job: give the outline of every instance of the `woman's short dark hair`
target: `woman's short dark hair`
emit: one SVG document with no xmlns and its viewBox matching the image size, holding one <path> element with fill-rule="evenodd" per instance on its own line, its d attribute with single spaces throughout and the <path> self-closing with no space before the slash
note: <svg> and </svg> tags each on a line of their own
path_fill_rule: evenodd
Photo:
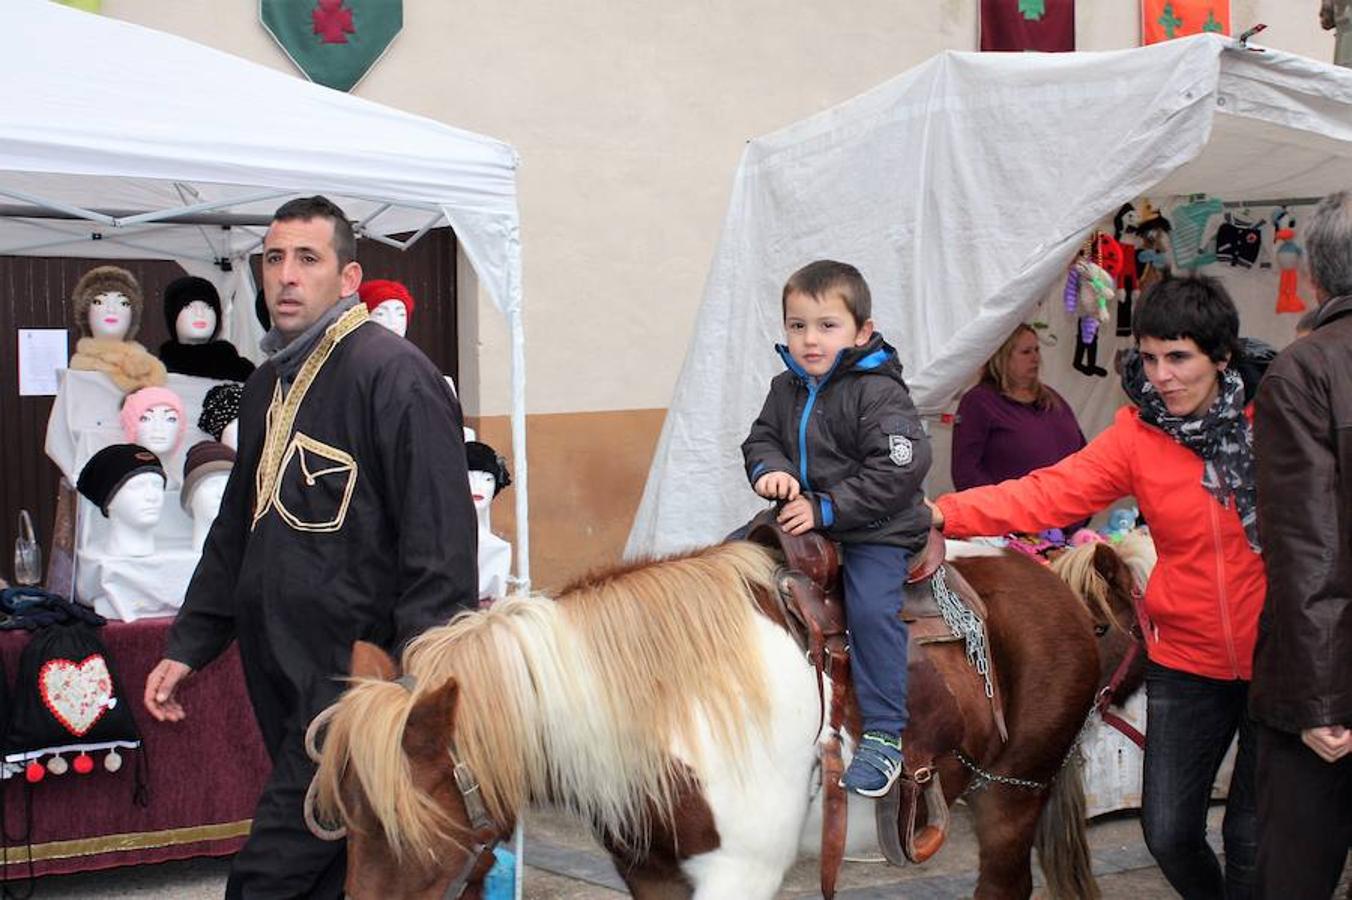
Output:
<svg viewBox="0 0 1352 900">
<path fill-rule="evenodd" d="M 1132 333 L 1137 342 L 1146 337 L 1162 340 L 1190 339 L 1214 362 L 1237 357 L 1239 349 L 1239 314 L 1229 294 L 1217 279 L 1203 275 L 1167 278 L 1146 291 L 1136 304 L 1132 319 Z"/>
</svg>

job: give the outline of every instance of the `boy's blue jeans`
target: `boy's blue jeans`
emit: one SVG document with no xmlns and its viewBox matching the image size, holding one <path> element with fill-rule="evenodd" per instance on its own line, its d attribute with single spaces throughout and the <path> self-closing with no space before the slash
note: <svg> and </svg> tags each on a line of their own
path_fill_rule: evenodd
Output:
<svg viewBox="0 0 1352 900">
<path fill-rule="evenodd" d="M 900 547 L 877 544 L 848 544 L 841 547 L 845 607 L 850 647 L 850 668 L 865 731 L 878 731 L 899 737 L 908 722 L 907 696 L 908 630 L 900 615 L 909 554 Z"/>
</svg>

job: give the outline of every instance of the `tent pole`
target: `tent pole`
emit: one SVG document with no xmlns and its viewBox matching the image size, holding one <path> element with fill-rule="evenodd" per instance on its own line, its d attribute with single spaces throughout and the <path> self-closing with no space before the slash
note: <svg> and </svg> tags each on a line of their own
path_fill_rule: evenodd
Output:
<svg viewBox="0 0 1352 900">
<path fill-rule="evenodd" d="M 517 567 L 516 592 L 529 593 L 531 585 L 528 504 L 528 481 L 526 439 L 525 387 L 525 347 L 524 328 L 521 309 L 519 305 L 509 311 L 512 368 L 511 389 L 511 424 L 516 493 L 515 498 L 517 540 L 515 551 Z"/>
</svg>

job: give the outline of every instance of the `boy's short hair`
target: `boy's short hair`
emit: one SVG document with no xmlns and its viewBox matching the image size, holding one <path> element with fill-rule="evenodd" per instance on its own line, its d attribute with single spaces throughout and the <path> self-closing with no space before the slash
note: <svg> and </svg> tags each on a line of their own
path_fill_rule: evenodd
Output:
<svg viewBox="0 0 1352 900">
<path fill-rule="evenodd" d="M 1150 288 L 1136 304 L 1132 319 L 1132 333 L 1138 343 L 1144 337 L 1166 340 L 1190 339 L 1214 362 L 1239 358 L 1239 314 L 1229 294 L 1217 279 L 1203 275 L 1184 276 L 1167 278 Z"/>
<path fill-rule="evenodd" d="M 786 315 L 788 296 L 793 293 L 801 293 L 819 300 L 832 291 L 839 294 L 853 318 L 857 327 L 862 327 L 871 317 L 871 294 L 866 281 L 853 265 L 830 260 L 818 260 L 801 268 L 791 275 L 783 289 L 781 300 L 781 319 Z"/>
</svg>

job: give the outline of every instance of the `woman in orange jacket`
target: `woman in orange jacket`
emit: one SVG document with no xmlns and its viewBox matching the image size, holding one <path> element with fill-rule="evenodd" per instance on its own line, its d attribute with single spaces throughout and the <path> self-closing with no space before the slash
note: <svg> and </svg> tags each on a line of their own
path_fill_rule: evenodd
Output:
<svg viewBox="0 0 1352 900">
<path fill-rule="evenodd" d="M 1082 450 L 1021 478 L 942 496 L 934 503 L 935 523 L 950 537 L 1032 532 L 1088 516 L 1131 494 L 1151 527 L 1159 558 L 1145 593 L 1148 708 L 1141 823 L 1146 843 L 1172 887 L 1185 898 L 1251 897 L 1256 847 L 1253 729 L 1246 708 L 1257 622 L 1265 593 L 1265 575 L 1257 540 L 1251 422 L 1239 365 L 1238 312 L 1224 288 L 1212 278 L 1192 277 L 1161 282 L 1143 298 L 1132 322 L 1137 349 L 1124 363 L 1123 387 L 1136 406 L 1120 409 L 1113 423 Z M 1206 811 L 1216 770 L 1237 731 L 1239 746 L 1223 828 L 1226 863 L 1224 873 L 1206 841 Z"/>
</svg>

